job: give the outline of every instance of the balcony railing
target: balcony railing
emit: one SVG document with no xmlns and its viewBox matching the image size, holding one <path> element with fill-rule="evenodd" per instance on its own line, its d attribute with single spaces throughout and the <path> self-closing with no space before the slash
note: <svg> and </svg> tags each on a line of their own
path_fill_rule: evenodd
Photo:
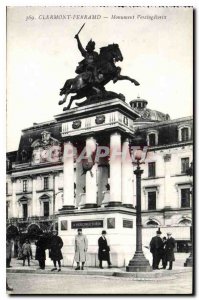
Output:
<svg viewBox="0 0 199 300">
<path fill-rule="evenodd" d="M 15 169 L 23 169 L 28 167 L 31 166 L 31 162 L 28 162 L 24 163 L 12 163 L 12 168 Z"/>
<path fill-rule="evenodd" d="M 7 219 L 7 223 L 19 223 L 23 222 L 26 223 L 38 221 L 51 221 L 56 217 L 50 216 L 32 216 L 34 217 L 20 218 L 11 218 Z"/>
<path fill-rule="evenodd" d="M 12 169 L 25 169 L 30 167 L 45 166 L 51 165 L 55 165 L 59 164 L 59 165 L 63 164 L 62 159 L 62 157 L 59 157 L 61 158 L 57 161 L 49 161 L 36 163 L 32 162 L 24 162 L 26 163 L 20 162 L 16 162 L 12 163 Z"/>
</svg>

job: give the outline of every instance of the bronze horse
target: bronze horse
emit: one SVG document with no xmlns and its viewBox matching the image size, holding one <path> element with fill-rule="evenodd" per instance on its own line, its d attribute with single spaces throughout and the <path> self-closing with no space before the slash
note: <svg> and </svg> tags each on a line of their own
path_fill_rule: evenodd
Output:
<svg viewBox="0 0 199 300">
<path fill-rule="evenodd" d="M 71 97 L 68 106 L 63 108 L 64 111 L 69 109 L 73 101 L 85 97 L 88 99 L 84 103 L 89 101 L 89 99 L 96 97 L 94 96 L 106 95 L 106 93 L 111 93 L 120 97 L 121 94 L 117 94 L 112 92 L 107 92 L 104 87 L 111 79 L 115 84 L 119 80 L 128 80 L 136 85 L 140 85 L 136 80 L 129 77 L 130 76 L 125 76 L 121 75 L 121 68 L 116 66 L 115 63 L 119 61 L 123 61 L 123 57 L 118 45 L 119 44 L 112 44 L 105 47 L 100 48 L 100 52 L 99 57 L 96 63 L 96 71 L 97 69 L 98 81 L 94 77 L 91 71 L 87 71 L 82 73 L 78 75 L 74 78 L 67 80 L 64 85 L 60 92 L 60 95 L 65 95 L 63 99 L 59 101 L 59 105 L 60 105 L 66 102 L 67 96 L 71 93 L 75 93 L 77 94 Z M 77 106 L 80 106 L 81 104 L 76 103 Z"/>
</svg>

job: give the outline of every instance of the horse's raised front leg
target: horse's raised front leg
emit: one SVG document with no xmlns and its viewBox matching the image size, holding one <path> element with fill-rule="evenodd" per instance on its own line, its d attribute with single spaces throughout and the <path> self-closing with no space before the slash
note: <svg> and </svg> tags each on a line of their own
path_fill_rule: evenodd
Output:
<svg viewBox="0 0 199 300">
<path fill-rule="evenodd" d="M 68 106 L 64 107 L 63 110 L 64 111 L 68 110 L 68 108 L 69 110 L 71 106 L 73 101 L 78 98 L 75 97 L 77 96 L 71 96 Z"/>
<path fill-rule="evenodd" d="M 63 99 L 58 102 L 59 105 L 61 105 L 66 102 L 67 97 L 69 93 L 70 92 L 66 93 Z"/>
<path fill-rule="evenodd" d="M 133 79 L 128 76 L 124 76 L 120 74 L 117 74 L 119 75 L 115 78 L 118 80 L 128 80 L 133 83 L 137 86 L 140 85 L 139 82 L 138 82 L 134 79 Z"/>
</svg>

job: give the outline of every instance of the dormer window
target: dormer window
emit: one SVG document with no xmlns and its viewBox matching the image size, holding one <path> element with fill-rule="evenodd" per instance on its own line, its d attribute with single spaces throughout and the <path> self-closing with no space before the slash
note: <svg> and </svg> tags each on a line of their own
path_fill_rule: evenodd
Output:
<svg viewBox="0 0 199 300">
<path fill-rule="evenodd" d="M 181 139 L 182 141 L 186 141 L 189 140 L 189 132 L 188 128 L 182 128 L 181 131 Z"/>
<path fill-rule="evenodd" d="M 158 144 L 158 132 L 156 131 L 150 131 L 149 133 L 148 131 L 147 138 L 147 145 L 150 146 L 154 146 Z"/>
<path fill-rule="evenodd" d="M 155 143 L 156 138 L 155 134 L 151 133 L 153 134 L 149 134 L 149 146 L 153 146 L 157 143 Z"/>
<path fill-rule="evenodd" d="M 186 125 L 182 125 L 184 126 L 179 126 L 178 129 L 178 141 L 184 142 L 190 140 L 191 138 L 191 130 L 190 126 Z"/>
</svg>

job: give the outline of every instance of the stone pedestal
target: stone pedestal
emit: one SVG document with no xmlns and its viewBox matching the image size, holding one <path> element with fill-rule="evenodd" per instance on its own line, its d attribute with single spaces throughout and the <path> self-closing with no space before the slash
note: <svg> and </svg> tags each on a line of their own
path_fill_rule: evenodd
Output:
<svg viewBox="0 0 199 300">
<path fill-rule="evenodd" d="M 122 150 L 128 149 L 128 140 L 124 139 L 134 137 L 134 120 L 140 115 L 126 103 L 118 99 L 113 99 L 77 108 L 73 108 L 55 117 L 56 121 L 61 124 L 61 134 L 64 145 L 64 153 L 69 151 L 79 153 L 81 146 L 86 145 L 86 156 L 82 157 L 80 160 L 71 156 L 64 157 L 64 204 L 58 215 L 59 233 L 64 242 L 63 252 L 64 260 L 64 265 L 71 266 L 74 258 L 74 241 L 77 228 L 83 228 L 83 233 L 87 235 L 89 246 L 86 265 L 91 266 L 98 266 L 98 239 L 101 235 L 102 230 L 107 230 L 107 236 L 110 240 L 111 254 L 111 259 L 114 266 L 122 267 L 127 264 L 135 250 L 135 211 L 132 207 L 132 194 L 131 178 L 133 169 L 127 164 L 122 164 Z M 95 155 L 100 146 L 108 148 L 106 156 L 102 156 L 97 161 Z M 76 195 L 74 195 L 74 181 L 76 184 Z M 91 162 L 84 163 L 90 158 L 92 158 Z M 75 200 L 78 209 L 74 209 Z M 131 207 L 131 208 L 124 207 L 123 204 Z M 77 149 L 72 148 L 76 145 Z"/>
<path fill-rule="evenodd" d="M 62 211 L 58 217 L 58 224 L 59 236 L 62 238 L 64 245 L 62 249 L 63 257 L 63 265 L 71 267 L 73 263 L 75 246 L 74 245 L 75 237 L 78 228 L 82 228 L 83 234 L 87 235 L 88 243 L 87 259 L 85 267 L 99 267 L 98 254 L 98 240 L 101 235 L 102 230 L 107 230 L 107 239 L 110 246 L 110 256 L 113 267 L 123 267 L 127 265 L 135 249 L 135 210 L 133 209 L 113 207 L 106 207 L 104 208 L 94 208 L 85 209 L 80 209 L 68 212 L 69 211 Z M 104 267 L 106 267 L 106 262 L 104 262 Z"/>
</svg>

